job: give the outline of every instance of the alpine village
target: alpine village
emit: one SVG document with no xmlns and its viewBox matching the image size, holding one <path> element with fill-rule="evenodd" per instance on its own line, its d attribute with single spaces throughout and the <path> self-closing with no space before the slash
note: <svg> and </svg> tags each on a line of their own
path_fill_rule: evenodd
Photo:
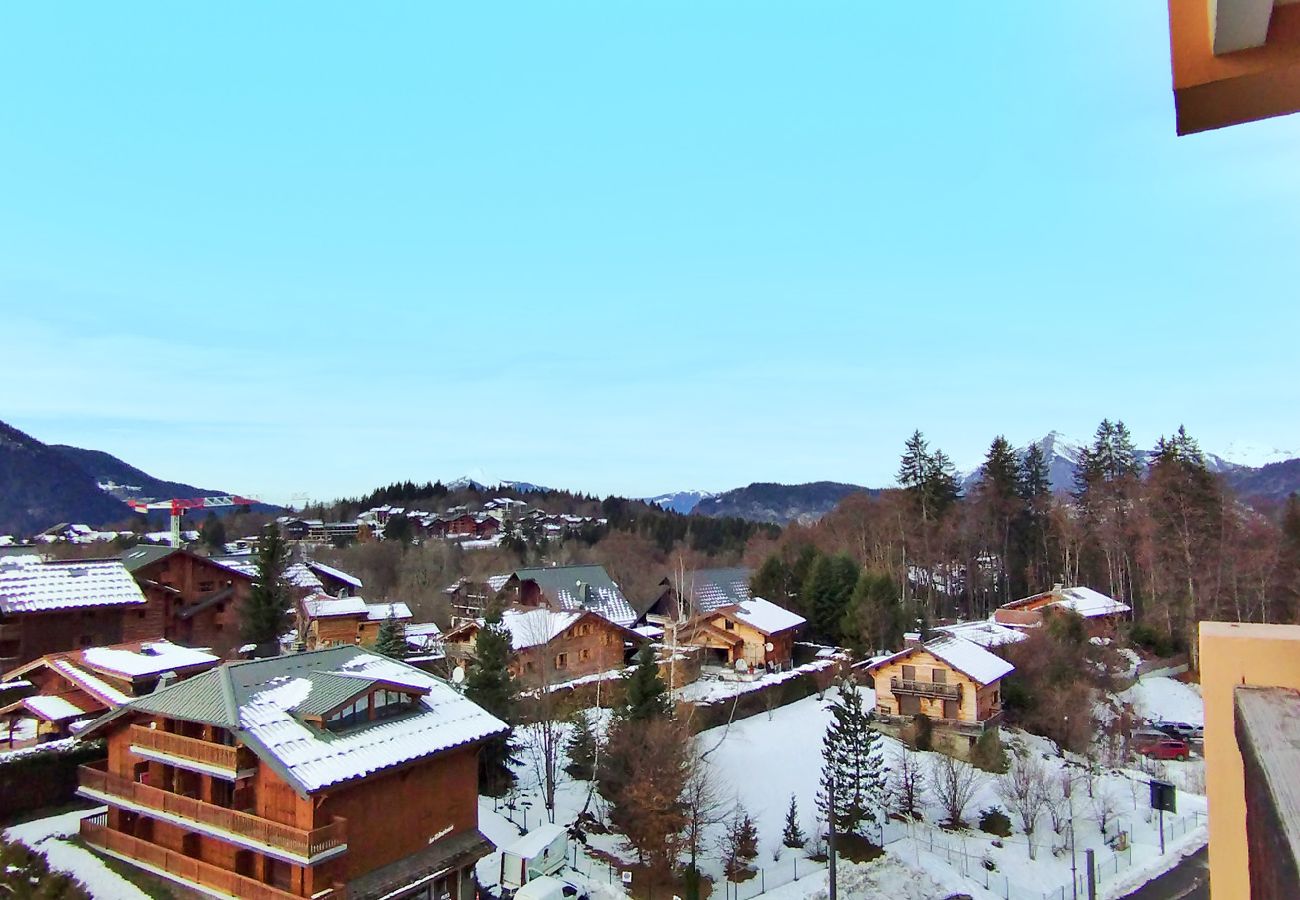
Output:
<svg viewBox="0 0 1300 900">
<path fill-rule="evenodd" d="M 155 498 L 96 474 L 97 489 L 123 500 L 120 522 L 67 523 L 0 538 L 0 810 L 11 822 L 3 848 L 12 871 L 39 872 L 40 897 L 437 898 L 809 896 L 835 872 L 846 895 L 898 886 L 899 896 L 1075 897 L 1071 884 L 1138 884 L 1207 840 L 1203 618 L 1254 624 L 1293 616 L 1300 579 L 1300 501 L 1239 493 L 1182 428 L 1148 451 L 1136 450 L 1123 423 L 1104 421 L 1090 444 L 1071 447 L 1057 434 L 1018 450 L 997 437 L 979 469 L 963 475 L 918 432 L 905 443 L 894 488 L 845 490 L 826 513 L 744 518 L 705 498 L 605 499 L 518 483 L 396 483 L 366 496 L 287 511 L 235 495 Z M 809 505 L 810 486 L 793 486 L 780 502 Z M 1164 785 L 1174 799 L 1152 806 L 1151 785 Z M 771 494 L 780 486 L 756 485 L 732 494 Z"/>
</svg>

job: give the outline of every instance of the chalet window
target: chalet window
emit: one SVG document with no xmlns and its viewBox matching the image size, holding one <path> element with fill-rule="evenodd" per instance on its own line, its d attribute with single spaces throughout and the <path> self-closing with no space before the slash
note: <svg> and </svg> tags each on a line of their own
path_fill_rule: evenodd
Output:
<svg viewBox="0 0 1300 900">
<path fill-rule="evenodd" d="M 589 656 L 589 649 L 581 649 L 579 656 L 580 661 L 584 661 L 588 660 Z"/>
<path fill-rule="evenodd" d="M 199 581 L 198 588 L 200 592 L 211 592 L 214 588 L 214 582 L 209 580 L 210 581 Z"/>
<path fill-rule="evenodd" d="M 735 629 L 735 623 L 728 619 L 724 619 L 725 629 L 731 631 Z"/>
<path fill-rule="evenodd" d="M 933 668 L 931 671 L 931 679 L 933 683 L 940 684 L 945 684 L 947 672 L 943 669 L 939 668 Z"/>
<path fill-rule="evenodd" d="M 561 653 L 557 655 L 555 663 L 557 669 L 563 669 L 567 668 L 568 660 L 568 653 Z"/>
<path fill-rule="evenodd" d="M 902 678 L 905 680 L 916 680 L 916 667 L 912 665 L 903 665 L 902 670 Z"/>
</svg>

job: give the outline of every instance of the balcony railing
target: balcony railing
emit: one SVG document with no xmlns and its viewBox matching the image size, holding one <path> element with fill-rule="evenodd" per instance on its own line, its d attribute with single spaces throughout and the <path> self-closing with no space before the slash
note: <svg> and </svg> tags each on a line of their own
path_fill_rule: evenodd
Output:
<svg viewBox="0 0 1300 900">
<path fill-rule="evenodd" d="M 933 726 L 949 730 L 957 733 L 977 736 L 983 733 L 987 729 L 1001 724 L 1003 720 L 1003 714 L 1001 710 L 994 710 L 984 719 L 977 721 L 969 721 L 960 719 L 938 718 L 930 717 Z M 892 725 L 905 725 L 911 722 L 915 716 L 909 715 L 899 715 L 876 712 L 874 717 L 883 724 Z"/>
<path fill-rule="evenodd" d="M 235 746 L 229 746 L 136 725 L 131 725 L 130 730 L 130 741 L 132 745 L 207 766 L 235 772 L 243 768 L 252 768 L 252 760 L 248 753 Z"/>
<path fill-rule="evenodd" d="M 892 694 L 904 693 L 943 698 L 956 700 L 960 699 L 961 688 L 960 684 L 952 684 L 928 682 L 892 677 L 890 681 Z"/>
<path fill-rule="evenodd" d="M 82 791 L 106 802 L 130 803 L 148 815 L 150 811 L 171 816 L 237 836 L 295 857 L 304 863 L 332 850 L 346 847 L 345 820 L 337 819 L 331 824 L 309 831 L 278 823 L 253 815 L 163 790 L 90 766 L 81 766 L 80 771 L 80 786 Z"/>
<path fill-rule="evenodd" d="M 82 819 L 80 825 L 80 835 L 84 841 L 92 846 L 130 859 L 186 882 L 245 900 L 303 900 L 299 896 L 267 884 L 107 827 L 106 818 L 103 814 Z M 314 900 L 346 900 L 346 888 L 340 885 L 314 895 Z"/>
</svg>

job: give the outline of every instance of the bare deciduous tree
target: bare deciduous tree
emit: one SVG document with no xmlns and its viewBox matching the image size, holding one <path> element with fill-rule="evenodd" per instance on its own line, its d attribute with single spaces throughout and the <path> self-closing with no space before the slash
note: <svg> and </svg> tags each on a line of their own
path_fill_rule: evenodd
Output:
<svg viewBox="0 0 1300 900">
<path fill-rule="evenodd" d="M 953 827 L 962 827 L 965 812 L 984 779 L 982 773 L 970 764 L 947 755 L 937 755 L 931 762 L 929 776 L 929 789 L 947 814 L 947 823 Z"/>
<path fill-rule="evenodd" d="M 926 778 L 918 755 L 909 751 L 904 746 L 888 771 L 887 786 L 890 803 L 896 812 L 915 820 L 926 789 Z"/>
<path fill-rule="evenodd" d="M 1111 789 L 1105 782 L 1099 782 L 1094 788 L 1091 799 L 1091 804 L 1095 820 L 1104 838 L 1109 825 L 1118 813 L 1118 805 Z"/>
<path fill-rule="evenodd" d="M 1048 771 L 1037 756 L 1029 755 L 1024 757 L 1015 757 L 1007 772 L 998 776 L 996 780 L 997 792 L 1012 813 L 1018 818 L 1026 836 L 1029 859 L 1035 859 L 1034 831 L 1038 820 L 1050 804 L 1050 781 Z"/>
</svg>

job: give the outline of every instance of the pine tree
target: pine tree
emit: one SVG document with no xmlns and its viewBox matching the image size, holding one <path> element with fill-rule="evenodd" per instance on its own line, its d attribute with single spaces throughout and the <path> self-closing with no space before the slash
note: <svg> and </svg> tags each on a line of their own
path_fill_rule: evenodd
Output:
<svg viewBox="0 0 1300 900">
<path fill-rule="evenodd" d="M 803 848 L 807 842 L 799 821 L 795 795 L 792 793 L 783 831 L 783 845 L 789 848 Z"/>
<path fill-rule="evenodd" d="M 1050 474 L 1041 446 L 1037 443 L 1031 443 L 1025 452 L 1021 461 L 1017 482 L 1017 489 L 1021 499 L 1027 502 L 1033 502 L 1041 498 L 1049 496 L 1051 491 Z"/>
<path fill-rule="evenodd" d="M 653 648 L 648 643 L 642 645 L 635 658 L 636 665 L 631 672 L 624 675 L 624 701 L 618 712 L 620 718 L 627 721 L 646 721 L 666 716 L 670 709 L 666 687 L 660 675 Z"/>
<path fill-rule="evenodd" d="M 840 628 L 842 637 L 857 649 L 872 655 L 877 651 L 894 649 L 902 644 L 902 636 L 909 624 L 900 597 L 898 587 L 893 578 L 887 574 L 863 570 L 858 579 Z"/>
<path fill-rule="evenodd" d="M 571 730 L 566 746 L 568 762 L 564 770 L 574 779 L 590 781 L 594 779 L 597 754 L 597 737 L 590 718 L 584 710 L 575 710 L 571 720 Z"/>
<path fill-rule="evenodd" d="M 517 688 L 508 667 L 512 643 L 510 631 L 502 622 L 500 606 L 493 604 L 485 612 L 485 619 L 476 636 L 473 657 L 465 681 L 465 695 L 494 716 L 512 725 L 515 721 L 517 704 Z M 517 747 L 509 734 L 484 742 L 479 755 L 480 792 L 500 797 L 515 780 L 509 765 L 515 761 Z"/>
<path fill-rule="evenodd" d="M 790 569 L 776 553 L 768 556 L 751 581 L 751 594 L 782 606 L 789 606 L 791 602 L 790 585 L 791 574 Z"/>
<path fill-rule="evenodd" d="M 870 725 L 861 690 L 850 677 L 844 683 L 831 707 L 833 718 L 823 742 L 823 770 L 818 802 L 828 821 L 832 821 L 837 832 L 863 834 L 867 822 L 878 823 L 884 806 L 885 786 L 885 771 L 880 758 L 880 736 Z"/>
<path fill-rule="evenodd" d="M 289 550 L 276 525 L 272 524 L 263 529 L 259 542 L 257 557 L 257 578 L 242 609 L 242 636 L 245 641 L 261 646 L 277 643 L 289 624 L 291 601 L 289 590 L 284 578 L 289 559 Z"/>
<path fill-rule="evenodd" d="M 396 617 L 395 612 L 390 604 L 389 614 L 381 624 L 374 647 L 376 652 L 393 659 L 405 659 L 408 654 L 408 647 L 405 634 L 405 626 Z"/>
<path fill-rule="evenodd" d="M 802 594 L 804 612 L 810 623 L 812 633 L 815 638 L 834 644 L 840 643 L 840 629 L 858 580 L 858 568 L 853 559 L 845 554 L 839 554 L 833 557 L 818 556 L 812 567 Z"/>
<path fill-rule="evenodd" d="M 200 541 L 213 552 L 219 553 L 224 552 L 226 541 L 226 530 L 222 521 L 213 513 L 209 513 L 200 530 Z"/>
</svg>

